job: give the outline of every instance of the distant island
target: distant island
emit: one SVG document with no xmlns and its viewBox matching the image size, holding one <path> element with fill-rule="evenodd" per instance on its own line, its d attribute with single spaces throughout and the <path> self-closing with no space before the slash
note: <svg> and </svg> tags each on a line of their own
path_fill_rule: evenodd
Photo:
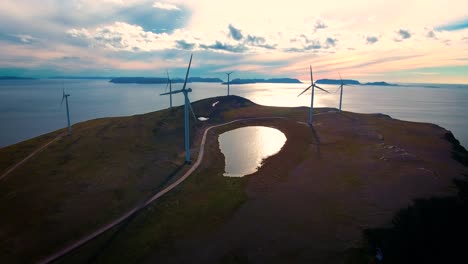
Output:
<svg viewBox="0 0 468 264">
<path fill-rule="evenodd" d="M 114 78 L 109 81 L 112 83 L 127 83 L 144 84 L 166 84 L 167 82 L 167 78 L 157 77 L 150 78 L 148 77 L 120 77 L 118 78 Z M 217 78 L 209 78 L 195 77 L 191 77 L 187 80 L 189 83 L 198 82 L 221 83 L 222 81 L 221 79 Z M 185 79 L 179 78 L 173 78 L 175 79 L 171 79 L 172 83 L 183 83 Z"/>
<path fill-rule="evenodd" d="M 380 81 L 382 82 L 369 82 L 362 85 L 366 85 L 381 86 L 399 86 L 396 84 L 391 84 L 386 82 Z"/>
<path fill-rule="evenodd" d="M 320 79 L 316 81 L 317 84 L 321 84 L 340 85 L 342 81 L 345 85 L 360 85 L 379 86 L 399 86 L 396 84 L 392 84 L 382 81 L 376 82 L 372 82 L 362 83 L 356 80 L 346 79 L 341 80 L 337 79 Z"/>
<path fill-rule="evenodd" d="M 23 77 L 9 76 L 0 76 L 0 80 L 37 80 L 34 78 Z"/>
<path fill-rule="evenodd" d="M 320 79 L 315 82 L 318 84 L 323 84 L 340 85 L 341 83 L 342 82 L 347 85 L 358 85 L 362 84 L 358 81 L 356 80 L 345 79 L 341 80 L 329 79 Z"/>
<path fill-rule="evenodd" d="M 47 78 L 50 79 L 67 79 L 82 80 L 80 79 L 87 80 L 109 80 L 115 78 L 113 77 L 102 77 L 92 76 L 88 77 L 84 76 L 55 76 Z"/>
<path fill-rule="evenodd" d="M 302 83 L 302 82 L 296 79 L 288 78 L 282 78 L 262 79 L 241 79 L 237 78 L 230 81 L 230 84 L 243 84 L 262 83 Z M 227 84 L 227 82 L 223 82 L 222 84 Z"/>
</svg>

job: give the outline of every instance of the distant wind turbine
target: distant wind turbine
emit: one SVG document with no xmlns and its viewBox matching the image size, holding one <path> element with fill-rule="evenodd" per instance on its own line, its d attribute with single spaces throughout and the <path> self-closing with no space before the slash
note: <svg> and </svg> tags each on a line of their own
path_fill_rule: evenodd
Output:
<svg viewBox="0 0 468 264">
<path fill-rule="evenodd" d="M 167 84 L 165 90 L 166 92 L 168 87 L 169 87 L 170 103 L 170 108 L 172 111 L 172 80 L 170 78 L 168 71 L 166 71 L 167 73 Z"/>
<path fill-rule="evenodd" d="M 190 68 L 193 55 L 192 53 L 191 55 L 183 87 L 181 90 L 172 91 L 165 93 L 159 94 L 162 95 L 170 95 L 179 93 L 183 93 L 185 98 L 184 110 L 184 114 L 185 146 L 185 159 L 186 163 L 190 163 L 190 149 L 189 134 L 190 130 L 189 123 L 189 108 L 192 113 L 195 120 L 197 120 L 189 99 L 188 94 L 189 92 L 193 92 L 191 88 L 186 89 L 186 86 L 190 69 Z"/>
<path fill-rule="evenodd" d="M 343 81 L 341 77 L 341 74 L 339 73 L 341 83 L 340 88 L 340 100 L 339 107 L 339 111 L 342 111 L 342 103 L 343 89 L 344 85 Z"/>
<path fill-rule="evenodd" d="M 230 75 L 234 72 L 228 72 L 230 73 L 226 73 L 228 77 L 228 83 L 227 81 L 228 90 L 227 94 L 229 97 L 230 93 Z"/>
<path fill-rule="evenodd" d="M 304 93 L 309 89 L 312 88 L 311 93 L 311 105 L 309 115 L 309 125 L 312 126 L 313 120 L 313 110 L 314 98 L 314 94 L 315 88 L 317 88 L 327 93 L 329 93 L 328 91 L 316 85 L 313 80 L 312 67 L 310 66 L 311 85 L 298 95 L 298 97 Z"/>
<path fill-rule="evenodd" d="M 63 90 L 63 94 L 62 98 L 61 105 L 62 106 L 64 99 L 66 103 L 66 109 L 68 125 L 68 133 L 70 136 L 71 132 L 71 126 L 69 113 L 68 96 L 69 98 L 70 94 L 65 94 L 64 87 Z"/>
</svg>

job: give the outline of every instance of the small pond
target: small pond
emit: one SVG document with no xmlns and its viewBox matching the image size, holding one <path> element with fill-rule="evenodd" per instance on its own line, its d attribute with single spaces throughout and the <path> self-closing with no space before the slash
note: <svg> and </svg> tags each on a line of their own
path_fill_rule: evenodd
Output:
<svg viewBox="0 0 468 264">
<path fill-rule="evenodd" d="M 250 126 L 228 131 L 220 135 L 218 139 L 221 151 L 224 154 L 226 163 L 224 176 L 233 177 L 242 177 L 256 172 L 261 166 L 264 159 L 279 152 L 287 140 L 285 135 L 277 129 L 268 127 L 258 126 Z"/>
</svg>

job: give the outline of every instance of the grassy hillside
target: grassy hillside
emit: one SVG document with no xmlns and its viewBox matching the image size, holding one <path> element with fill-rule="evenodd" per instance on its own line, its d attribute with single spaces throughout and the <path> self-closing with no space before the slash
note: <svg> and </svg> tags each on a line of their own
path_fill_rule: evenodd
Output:
<svg viewBox="0 0 468 264">
<path fill-rule="evenodd" d="M 384 115 L 368 115 L 317 109 L 314 128 L 307 127 L 308 108 L 264 107 L 235 96 L 204 99 L 194 103 L 193 107 L 198 116 L 209 117 L 208 121 L 192 124 L 192 151 L 196 159 L 202 132 L 208 126 L 242 118 L 281 116 L 287 119 L 244 121 L 215 129 L 209 133 L 205 158 L 200 168 L 181 185 L 129 220 L 62 259 L 62 263 L 256 263 L 261 262 L 334 263 L 343 261 L 351 248 L 355 248 L 362 243 L 361 231 L 369 227 L 377 227 L 390 222 L 393 212 L 410 204 L 412 199 L 452 193 L 456 190 L 451 181 L 465 169 L 451 158 L 451 143 L 444 138 L 447 131 L 435 125 L 400 121 Z M 93 120 L 74 125 L 73 135 L 62 138 L 22 166 L 0 183 L 0 210 L 4 213 L 0 222 L 0 263 L 34 262 L 116 218 L 143 201 L 182 174 L 189 166 L 183 164 L 183 107 L 178 107 L 173 112 L 166 110 L 136 116 Z M 277 128 L 287 135 L 287 141 L 280 153 L 267 159 L 258 172 L 241 179 L 223 177 L 224 159 L 219 149 L 217 135 L 227 130 L 249 125 L 259 125 Z M 4 169 L 60 133 L 56 132 L 0 150 L 0 159 Z"/>
</svg>

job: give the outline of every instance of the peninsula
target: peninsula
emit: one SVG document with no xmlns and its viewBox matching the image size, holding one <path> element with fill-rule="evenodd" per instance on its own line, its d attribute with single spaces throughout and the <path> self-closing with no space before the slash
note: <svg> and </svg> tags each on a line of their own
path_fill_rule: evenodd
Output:
<svg viewBox="0 0 468 264">
<path fill-rule="evenodd" d="M 407 208 L 415 198 L 454 195 L 458 192 L 451 180 L 468 171 L 464 164 L 468 155 L 449 131 L 436 125 L 397 120 L 383 114 L 360 114 L 328 108 L 315 108 L 314 127 L 307 126 L 309 107 L 277 107 L 261 106 L 239 96 L 223 96 L 192 102 L 194 113 L 209 119 L 203 122 L 191 122 L 192 156 L 195 161 L 204 152 L 198 168 L 174 189 L 159 197 L 160 193 L 187 173 L 194 164 L 184 164 L 184 111 L 182 106 L 134 116 L 95 119 L 73 125 L 73 133 L 68 137 L 60 130 L 33 139 L 0 149 L 0 206 L 2 213 L 0 226 L 0 263 L 36 263 L 106 226 L 135 209 L 124 221 L 60 259 L 60 263 L 128 263 L 133 262 L 164 263 L 237 263 L 241 261 L 252 263 L 362 263 L 362 261 L 346 262 L 350 258 L 366 259 L 374 256 L 375 240 L 365 241 L 364 228 L 387 226 L 400 208 Z M 266 159 L 258 171 L 242 178 L 223 177 L 226 160 L 219 148 L 218 134 L 244 126 L 264 126 L 276 128 L 285 134 L 287 141 L 279 153 Z M 453 223 L 462 223 L 455 228 L 451 222 L 433 229 L 454 237 L 467 231 L 465 221 L 455 219 Z M 437 248 L 457 246 L 457 240 L 444 239 L 433 243 Z M 50 142 L 50 144 L 22 164 L 23 159 Z M 146 200 L 156 196 L 160 198 L 144 207 Z M 3 173 L 18 164 L 14 170 L 3 178 Z M 370 248 L 355 249 L 368 243 Z"/>
<path fill-rule="evenodd" d="M 337 85 L 341 85 L 342 81 L 345 85 L 359 85 L 386 86 L 399 86 L 396 84 L 392 84 L 385 82 L 381 81 L 377 82 L 372 82 L 362 83 L 356 80 L 346 79 L 341 80 L 339 79 L 320 79 L 315 82 L 318 84 L 324 84 Z"/>
</svg>

